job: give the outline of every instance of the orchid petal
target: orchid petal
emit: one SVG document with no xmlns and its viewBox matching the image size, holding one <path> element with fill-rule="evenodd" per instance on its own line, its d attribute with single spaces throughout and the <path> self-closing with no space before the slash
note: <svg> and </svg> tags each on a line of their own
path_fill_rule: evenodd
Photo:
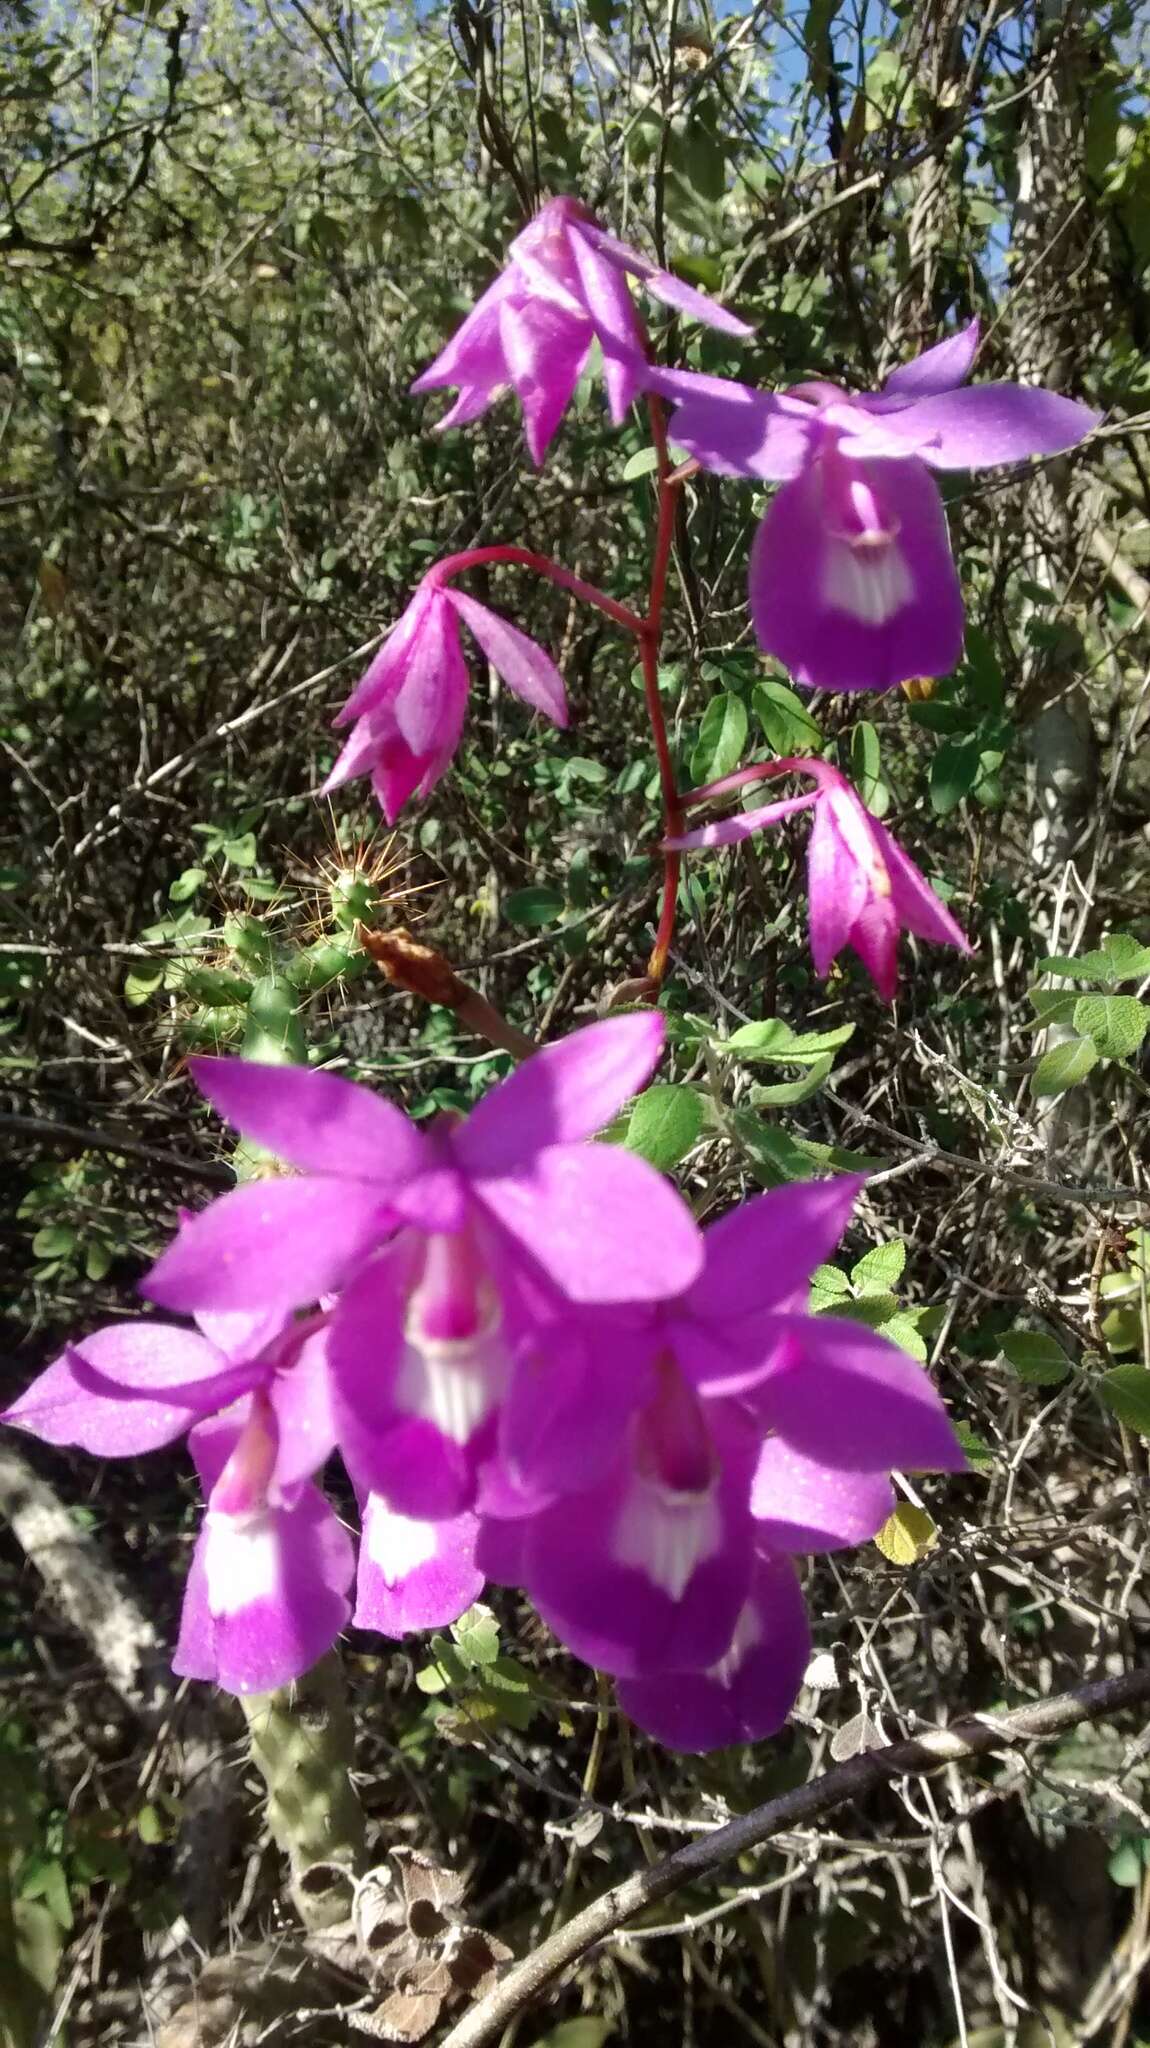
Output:
<svg viewBox="0 0 1150 2048">
<path fill-rule="evenodd" d="M 376 1187 L 351 1180 L 293 1178 L 248 1183 L 222 1196 L 185 1226 L 141 1283 L 140 1291 L 161 1305 L 178 1311 L 265 1308 L 286 1310 L 305 1305 L 336 1289 L 386 1232 L 392 1222 Z"/>
<path fill-rule="evenodd" d="M 885 394 L 916 399 L 948 391 L 963 383 L 973 367 L 980 339 L 980 321 L 975 317 L 964 327 L 895 369 L 882 387 Z"/>
<path fill-rule="evenodd" d="M 654 368 L 647 372 L 645 383 L 678 406 L 670 428 L 672 440 L 693 455 L 705 469 L 722 475 L 759 477 L 773 482 L 796 478 L 804 469 L 811 457 L 813 412 L 808 407 L 796 408 L 777 396 L 731 380 L 695 372 Z"/>
<path fill-rule="evenodd" d="M 436 1522 L 416 1521 L 395 1511 L 377 1494 L 369 1494 L 362 1513 L 362 1530 L 354 1623 L 397 1640 L 411 1631 L 447 1627 L 479 1598 L 485 1579 L 475 1565 L 476 1521 L 470 1514 Z"/>
<path fill-rule="evenodd" d="M 289 1065 L 262 1064 L 239 1059 L 193 1056 L 187 1064 L 197 1085 L 219 1115 L 246 1136 L 296 1168 L 358 1181 L 374 1181 L 381 1189 L 405 1182 L 432 1165 L 434 1154 L 424 1134 L 403 1113 L 372 1090 L 338 1076 Z"/>
<path fill-rule="evenodd" d="M 736 338 L 743 339 L 755 333 L 753 328 L 718 302 L 672 274 L 659 268 L 628 245 L 596 226 L 582 228 L 582 233 L 609 262 L 641 279 L 651 294 L 677 312 Z"/>
<path fill-rule="evenodd" d="M 572 1301 L 595 1304 L 655 1300 L 677 1294 L 694 1279 L 702 1264 L 702 1239 L 691 1213 L 673 1187 L 641 1158 L 613 1146 L 565 1145 L 551 1147 L 503 1178 L 475 1180 L 475 1196 L 519 1246 L 525 1249 Z"/>
<path fill-rule="evenodd" d="M 452 1151 L 468 1175 L 503 1175 L 530 1161 L 541 1148 L 586 1138 L 606 1126 L 625 1102 L 647 1082 L 662 1055 L 666 1022 L 657 1012 L 647 1011 L 591 1024 L 538 1051 L 479 1101 L 461 1128 L 451 1138 Z"/>
<path fill-rule="evenodd" d="M 852 1471 L 904 1469 L 964 1471 L 967 1463 L 945 1409 L 925 1370 L 896 1346 L 859 1322 L 827 1315 L 816 1317 L 779 1317 L 778 1324 L 787 1337 L 786 1354 L 764 1389 L 762 1408 L 772 1428 L 803 1455 Z"/>
<path fill-rule="evenodd" d="M 1061 453 L 1079 443 L 1099 422 L 1101 415 L 1086 405 L 1052 391 L 997 382 L 922 397 L 903 410 L 883 416 L 881 425 L 888 444 L 917 454 L 922 461 L 940 469 L 973 469 Z"/>
<path fill-rule="evenodd" d="M 449 599 L 478 641 L 491 665 L 511 690 L 525 702 L 563 728 L 569 722 L 563 679 L 551 658 L 538 644 L 485 606 L 465 594 L 453 590 Z"/>
<path fill-rule="evenodd" d="M 692 850 L 733 844 L 748 838 L 758 831 L 812 806 L 818 802 L 818 792 L 813 792 L 802 796 L 785 799 L 688 831 L 677 837 L 669 837 L 660 844 L 670 850 Z"/>
<path fill-rule="evenodd" d="M 881 823 L 875 820 L 875 827 L 884 853 L 890 881 L 893 907 L 899 922 L 904 928 L 929 941 L 951 945 L 968 955 L 972 949 L 970 943 L 952 915 L 926 881 L 923 875 Z"/>
<path fill-rule="evenodd" d="M 705 1672 L 670 1672 L 619 1681 L 617 1693 L 621 1709 L 652 1737 L 676 1750 L 697 1754 L 739 1742 L 761 1742 L 780 1730 L 797 1700 L 810 1654 L 810 1635 L 803 1596 L 793 1566 L 787 1558 L 767 1556 L 758 1558 L 752 1584 L 727 1654 Z"/>
<path fill-rule="evenodd" d="M 763 1540 L 773 1549 L 788 1552 L 819 1552 L 860 1544 L 874 1537 L 896 1505 L 893 1489 L 886 1472 L 847 1471 L 802 1453 L 780 1436 L 770 1436 L 762 1443 L 751 1496 L 751 1512 L 760 1523 Z"/>
<path fill-rule="evenodd" d="M 0 1414 L 1 1421 L 57 1446 L 74 1446 L 100 1456 L 113 1457 L 143 1454 L 172 1442 L 188 1430 L 201 1412 L 199 1408 L 178 1401 L 167 1393 L 158 1400 L 118 1392 L 114 1386 L 86 1367 L 79 1352 L 69 1348 L 37 1377 L 18 1399 Z"/>
<path fill-rule="evenodd" d="M 863 1175 L 845 1175 L 832 1180 L 806 1182 L 775 1189 L 746 1201 L 705 1230 L 705 1266 L 683 1302 L 684 1311 L 692 1318 L 717 1324 L 774 1312 L 798 1290 L 806 1290 L 812 1270 L 829 1257 L 841 1239 L 866 1179 Z"/>
<path fill-rule="evenodd" d="M 242 1518 L 208 1512 L 196 1545 L 186 1589 L 173 1668 L 179 1675 L 214 1681 L 225 1690 L 243 1696 L 271 1691 L 300 1678 L 327 1652 L 348 1620 L 350 1609 L 346 1594 L 355 1570 L 354 1545 L 321 1493 L 309 1484 L 291 1509 L 270 1509 Z"/>
</svg>

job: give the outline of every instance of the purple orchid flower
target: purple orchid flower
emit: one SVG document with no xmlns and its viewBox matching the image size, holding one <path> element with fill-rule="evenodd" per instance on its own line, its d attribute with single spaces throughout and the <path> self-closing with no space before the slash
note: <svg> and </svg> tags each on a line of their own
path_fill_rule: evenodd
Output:
<svg viewBox="0 0 1150 2048">
<path fill-rule="evenodd" d="M 302 1675 L 331 1645 L 351 1614 L 346 1593 L 354 1572 L 354 1547 L 312 1479 L 335 1447 L 322 1318 L 286 1326 L 280 1314 L 200 1314 L 198 1333 L 148 1320 L 111 1326 L 66 1349 L 0 1418 L 47 1441 L 109 1456 L 132 1455 L 168 1444 L 187 1432 L 208 1504 L 189 1573 L 174 1669 L 185 1675 L 214 1680 L 227 1690 L 244 1693 L 270 1690 Z"/>
<path fill-rule="evenodd" d="M 709 470 L 782 483 L 756 535 L 749 571 L 749 600 L 757 638 L 804 685 L 837 691 L 888 690 L 907 678 L 948 674 L 961 657 L 964 611 L 941 499 L 930 472 L 993 466 L 1064 451 L 1082 440 L 1100 418 L 1091 408 L 1057 393 L 1000 382 L 958 390 L 973 364 L 980 334 L 977 320 L 893 373 L 878 394 L 849 395 L 831 383 L 816 380 L 776 395 L 716 377 L 684 371 L 651 370 L 647 384 L 678 404 L 672 436 Z"/>
<path fill-rule="evenodd" d="M 467 704 L 468 674 L 460 640 L 460 620 L 467 624 L 493 668 L 522 700 L 563 728 L 569 717 L 562 678 L 548 654 L 534 641 L 478 601 L 437 581 L 434 568 L 425 578 L 335 721 L 337 728 L 355 720 L 355 728 L 322 788 L 325 794 L 368 772 L 390 825 L 413 793 L 425 798 L 443 775 L 459 744 Z"/>
<path fill-rule="evenodd" d="M 810 943 L 816 972 L 824 980 L 837 954 L 848 944 L 862 961 L 884 1001 L 893 1002 L 897 987 L 897 954 L 900 931 L 904 929 L 928 941 L 972 951 L 961 928 L 884 826 L 868 811 L 848 781 L 831 764 L 815 759 L 789 759 L 771 764 L 773 772 L 803 773 L 817 780 L 817 791 L 800 797 L 784 799 L 693 830 L 664 842 L 669 848 L 694 849 L 732 844 L 807 807 L 815 810 L 808 854 Z M 697 794 L 718 795 L 741 785 L 749 771 L 741 771 Z"/>
<path fill-rule="evenodd" d="M 618 427 L 647 377 L 646 343 L 625 279 L 637 277 L 654 296 L 675 310 L 736 338 L 753 331 L 741 320 L 604 231 L 585 207 L 570 197 L 550 199 L 512 243 L 507 267 L 487 290 L 435 360 L 410 387 L 416 392 L 455 386 L 460 394 L 439 424 L 439 430 L 476 419 L 504 390 L 513 389 L 522 407 L 528 448 L 534 463 L 541 464 L 577 384 L 594 338 L 601 342 L 611 418 Z"/>
<path fill-rule="evenodd" d="M 148 1276 L 143 1290 L 170 1309 L 292 1308 L 342 1288 L 328 1344 L 341 1451 L 356 1483 L 414 1521 L 451 1518 L 471 1507 L 479 1468 L 490 1454 L 517 1344 L 559 1304 L 656 1300 L 688 1286 L 702 1262 L 702 1237 L 682 1199 L 654 1169 L 619 1147 L 584 1144 L 649 1077 L 663 1048 L 664 1020 L 649 1012 L 596 1023 L 535 1055 L 487 1095 L 464 1121 L 423 1131 L 369 1090 L 326 1074 L 219 1059 L 189 1062 L 201 1090 L 229 1122 L 303 1172 L 297 1176 L 245 1185 L 219 1198 L 185 1227 Z"/>
<path fill-rule="evenodd" d="M 661 1674 L 691 1674 L 692 1747 L 711 1747 L 754 1712 L 751 1649 L 769 1638 L 770 1614 L 781 1613 L 780 1665 L 797 1691 L 805 1633 L 798 1627 L 780 1556 L 859 1541 L 876 1532 L 892 1508 L 889 1474 L 895 1468 L 963 1470 L 966 1461 L 930 1379 L 907 1355 L 861 1323 L 809 1313 L 809 1275 L 836 1245 L 862 1182 L 846 1179 L 771 1192 L 745 1204 L 707 1231 L 704 1270 L 679 1299 L 625 1322 L 604 1312 L 548 1329 L 515 1363 L 542 1386 L 554 1359 L 572 1345 L 596 1356 L 601 1374 L 638 1391 L 622 1423 L 618 1403 L 603 1429 L 585 1423 L 577 1453 L 564 1465 L 564 1427 L 542 1428 L 542 1406 L 524 1452 L 511 1429 L 505 1432 L 504 1463 L 519 1503 L 508 1493 L 483 1503 L 477 1561 L 491 1577 L 521 1582 L 556 1635 L 586 1661 L 630 1681 L 653 1681 Z M 762 1710 L 776 1726 L 786 1711 L 774 1690 Z M 643 1691 L 627 1705 L 646 1726 Z"/>
</svg>

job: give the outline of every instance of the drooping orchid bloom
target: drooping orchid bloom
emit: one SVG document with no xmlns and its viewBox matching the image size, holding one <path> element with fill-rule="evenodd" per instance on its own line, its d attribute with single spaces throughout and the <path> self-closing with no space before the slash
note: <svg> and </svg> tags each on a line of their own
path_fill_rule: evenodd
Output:
<svg viewBox="0 0 1150 2048">
<path fill-rule="evenodd" d="M 477 1560 L 493 1577 L 523 1585 L 555 1633 L 579 1656 L 629 1682 L 622 1703 L 653 1733 L 674 1724 L 676 1745 L 701 1750 L 734 1739 L 738 1726 L 779 1726 L 801 1681 L 807 1637 L 788 1556 L 862 1540 L 878 1531 L 894 1504 L 888 1476 L 893 1468 L 962 1470 L 966 1460 L 924 1369 L 875 1332 L 856 1322 L 809 1312 L 809 1274 L 838 1241 L 862 1181 L 846 1179 L 771 1192 L 745 1204 L 707 1231 L 704 1271 L 682 1295 L 639 1320 L 596 1311 L 553 1326 L 520 1352 L 515 1372 L 532 1380 L 533 1401 L 508 1406 L 503 1432 L 503 1481 L 482 1502 Z M 581 1351 L 586 1399 L 574 1444 L 562 1405 L 549 1410 L 545 1388 L 555 1357 Z M 632 1388 L 630 1416 L 587 1417 L 607 1380 Z M 769 1668 L 776 1650 L 779 1680 L 757 1698 L 755 1674 Z"/>
<path fill-rule="evenodd" d="M 649 1077 L 662 1051 L 664 1019 L 649 1012 L 596 1023 L 539 1052 L 488 1094 L 464 1121 L 423 1130 L 363 1086 L 307 1070 L 204 1057 L 188 1063 L 203 1093 L 232 1124 L 301 1171 L 295 1176 L 247 1184 L 222 1196 L 185 1225 L 143 1283 L 146 1294 L 172 1309 L 288 1308 L 343 1290 L 332 1314 L 328 1347 L 341 1452 L 356 1484 L 413 1521 L 451 1519 L 472 1506 L 478 1470 L 489 1454 L 508 1387 L 512 1352 L 523 1334 L 564 1302 L 649 1301 L 682 1291 L 702 1264 L 702 1236 L 680 1196 L 655 1170 L 622 1148 L 585 1143 Z"/>
<path fill-rule="evenodd" d="M 977 320 L 891 374 L 879 393 L 851 395 L 821 379 L 776 395 L 698 372 L 652 369 L 647 384 L 677 404 L 671 436 L 709 470 L 781 483 L 754 541 L 749 572 L 750 611 L 759 641 L 803 685 L 836 691 L 887 690 L 912 677 L 945 675 L 962 654 L 964 611 L 942 503 L 931 472 L 974 469 L 1060 453 L 1082 440 L 1100 418 L 1091 408 L 1054 392 L 999 382 L 959 390 L 973 364 L 980 334 Z"/>
<path fill-rule="evenodd" d="M 73 1445 L 104 1456 L 132 1455 L 167 1445 L 186 1432 L 208 1503 L 189 1572 L 174 1669 L 242 1694 L 271 1690 L 300 1676 L 326 1652 L 350 1617 L 347 1593 L 354 1571 L 354 1545 L 312 1479 L 331 1455 L 335 1438 L 326 1362 L 326 1326 L 320 1316 L 286 1326 L 281 1314 L 200 1314 L 198 1333 L 147 1319 L 111 1326 L 67 1348 L 0 1418 L 54 1444 Z"/>
<path fill-rule="evenodd" d="M 897 954 L 902 929 L 931 942 L 950 945 L 968 954 L 971 948 L 959 925 L 881 822 L 870 813 L 846 778 L 828 762 L 815 758 L 771 763 L 772 772 L 802 773 L 815 779 L 818 789 L 804 796 L 783 799 L 689 831 L 665 842 L 668 847 L 687 850 L 733 844 L 803 809 L 814 808 L 814 819 L 808 850 L 809 938 L 816 971 L 823 980 L 843 946 L 850 946 L 861 959 L 883 1000 L 893 1001 L 897 987 Z M 740 770 L 695 796 L 718 796 L 743 784 L 753 772 Z"/>
<path fill-rule="evenodd" d="M 467 705 L 468 672 L 461 644 L 460 622 L 466 623 L 492 667 L 515 694 L 558 726 L 566 726 L 568 714 L 563 681 L 552 659 L 535 641 L 475 599 L 438 581 L 434 568 L 425 578 L 335 721 L 337 728 L 354 722 L 354 729 L 323 786 L 325 794 L 368 772 L 390 825 L 413 793 L 425 798 L 443 775 L 459 744 Z"/>
<path fill-rule="evenodd" d="M 522 407 L 528 449 L 535 464 L 541 464 L 573 393 L 594 339 L 601 343 L 611 419 L 619 426 L 636 394 L 644 387 L 648 352 L 626 280 L 634 276 L 661 302 L 730 336 L 745 337 L 752 331 L 744 322 L 603 230 L 587 209 L 571 197 L 550 199 L 510 246 L 508 263 L 431 365 L 411 385 L 415 393 L 456 386 L 460 394 L 438 425 L 440 430 L 476 419 L 504 390 L 513 390 Z"/>
</svg>

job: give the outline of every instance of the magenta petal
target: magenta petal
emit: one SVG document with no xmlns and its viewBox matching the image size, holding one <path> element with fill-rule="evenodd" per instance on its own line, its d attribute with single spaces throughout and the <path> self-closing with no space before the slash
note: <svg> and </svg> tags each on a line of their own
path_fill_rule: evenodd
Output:
<svg viewBox="0 0 1150 2048">
<path fill-rule="evenodd" d="M 485 1579 L 475 1564 L 476 1520 L 470 1514 L 439 1522 L 415 1521 L 392 1510 L 378 1495 L 370 1494 L 364 1507 L 354 1623 L 397 1640 L 411 1631 L 447 1627 L 481 1596 Z"/>
<path fill-rule="evenodd" d="M 1099 422 L 1101 415 L 1084 404 L 1050 391 L 1004 383 L 990 383 L 924 397 L 902 411 L 882 417 L 883 431 L 895 441 L 904 440 L 923 461 L 941 469 L 970 469 L 1018 461 L 1033 455 L 1055 455 L 1079 443 Z"/>
<path fill-rule="evenodd" d="M 713 847 L 736 843 L 751 836 L 756 832 L 800 811 L 811 807 L 818 802 L 818 792 L 781 800 L 684 833 L 678 837 L 669 837 L 661 843 L 664 848 L 688 850 Z"/>
<path fill-rule="evenodd" d="M 320 1470 L 336 1447 L 337 1438 L 327 1360 L 327 1330 L 323 1327 L 305 1340 L 290 1363 L 274 1373 L 267 1388 L 279 1435 L 275 1466 L 275 1484 L 281 1492 L 288 1492 Z"/>
<path fill-rule="evenodd" d="M 624 1103 L 646 1083 L 662 1055 L 666 1022 L 657 1012 L 646 1011 L 589 1025 L 540 1050 L 482 1098 L 450 1141 L 455 1156 L 469 1175 L 500 1175 L 514 1170 L 543 1148 L 588 1137 L 607 1125 Z"/>
<path fill-rule="evenodd" d="M 809 935 L 815 971 L 824 980 L 835 958 L 847 943 L 866 902 L 868 889 L 866 872 L 838 831 L 831 805 L 824 799 L 818 806 L 808 848 Z"/>
<path fill-rule="evenodd" d="M 167 1397 L 157 1399 L 117 1393 L 112 1384 L 86 1368 L 79 1352 L 69 1349 L 47 1367 L 0 1417 L 0 1421 L 21 1429 L 47 1443 L 81 1448 L 98 1456 L 129 1456 L 145 1453 L 174 1441 L 196 1422 L 200 1409 Z"/>
<path fill-rule="evenodd" d="M 524 701 L 562 728 L 569 722 L 563 678 L 548 654 L 533 640 L 486 607 L 463 593 L 452 591 L 449 600 L 473 633 L 492 666 L 511 690 Z"/>
<path fill-rule="evenodd" d="M 256 1359 L 285 1329 L 289 1319 L 283 1311 L 269 1311 L 265 1309 L 228 1311 L 217 1313 L 208 1309 L 195 1312 L 193 1319 L 201 1334 L 233 1364 Z M 192 1222 L 195 1212 L 183 1212 L 181 1221 Z"/>
<path fill-rule="evenodd" d="M 198 1087 L 220 1116 L 248 1137 L 297 1168 L 390 1186 L 403 1182 L 432 1163 L 428 1141 L 405 1114 L 370 1089 L 337 1076 L 290 1065 L 269 1065 L 239 1059 L 193 1056 L 187 1064 Z"/>
<path fill-rule="evenodd" d="M 490 392 L 507 379 L 499 343 L 499 307 L 516 285 L 513 276 L 505 271 L 486 289 L 459 327 L 429 366 L 415 378 L 409 388 L 415 395 L 446 386 L 487 386 Z"/>
<path fill-rule="evenodd" d="M 690 1212 L 674 1188 L 643 1160 L 615 1146 L 583 1145 L 552 1146 L 505 1178 L 476 1180 L 475 1197 L 574 1302 L 597 1304 L 657 1300 L 679 1293 L 693 1281 L 702 1264 L 702 1237 Z"/>
<path fill-rule="evenodd" d="M 180 1675 L 214 1681 L 225 1690 L 242 1696 L 271 1691 L 300 1677 L 325 1654 L 347 1622 L 351 1610 L 346 1595 L 356 1567 L 353 1543 L 319 1490 L 309 1484 L 291 1509 L 271 1509 L 239 1518 L 208 1511 L 196 1545 L 188 1580 L 173 1668 Z"/>
<path fill-rule="evenodd" d="M 980 340 L 980 323 L 976 317 L 964 327 L 895 370 L 883 386 L 883 393 L 916 399 L 950 390 L 964 382 L 973 366 Z"/>
<path fill-rule="evenodd" d="M 458 623 L 450 593 L 437 587 L 432 593 L 418 636 L 412 642 L 400 687 L 392 693 L 387 707 L 405 743 L 417 757 L 433 753 L 443 744 L 443 735 L 461 730 L 468 694 L 468 673 L 460 642 Z"/>
<path fill-rule="evenodd" d="M 801 1589 L 789 1558 L 765 1556 L 758 1558 L 750 1594 L 738 1620 L 730 1650 L 716 1665 L 706 1672 L 664 1672 L 654 1676 L 620 1681 L 617 1691 L 620 1706 L 641 1728 L 671 1749 L 697 1754 L 739 1742 L 761 1742 L 780 1730 L 794 1707 L 810 1656 L 810 1633 Z"/>
<path fill-rule="evenodd" d="M 652 1369 L 659 1333 L 649 1318 L 589 1316 L 549 1324 L 520 1348 L 500 1419 L 499 1454 L 522 1501 L 543 1505 L 567 1492 L 581 1491 L 599 1482 L 617 1456 L 620 1439 L 633 1414 L 654 1392 Z M 492 1496 L 489 1484 L 482 1495 L 486 1503 Z"/>
<path fill-rule="evenodd" d="M 944 1407 L 925 1370 L 900 1349 L 863 1324 L 835 1316 L 778 1317 L 778 1328 L 787 1340 L 785 1355 L 764 1387 L 759 1405 L 770 1426 L 804 1455 L 854 1472 L 899 1469 L 965 1471 L 966 1460 Z"/>
<path fill-rule="evenodd" d="M 522 406 L 528 450 L 536 465 L 540 466 L 573 394 L 590 349 L 592 334 L 590 323 L 559 308 L 539 302 L 522 306 L 509 298 L 500 311 L 500 331 L 508 377 Z"/>
<path fill-rule="evenodd" d="M 807 1456 L 779 1436 L 771 1436 L 762 1444 L 751 1497 L 751 1512 L 761 1524 L 762 1538 L 770 1548 L 786 1552 L 821 1552 L 869 1541 L 886 1522 L 896 1503 L 892 1487 L 886 1472 L 848 1471 Z"/>
<path fill-rule="evenodd" d="M 310 1303 L 335 1290 L 391 1225 L 376 1187 L 351 1180 L 288 1178 L 247 1183 L 219 1198 L 183 1228 L 140 1285 L 140 1291 L 163 1306 L 183 1312 L 204 1308 L 219 1310 L 262 1307 L 285 1310 Z"/>
<path fill-rule="evenodd" d="M 804 685 L 838 691 L 885 690 L 910 677 L 947 674 L 958 662 L 962 647 L 963 607 L 941 502 L 930 472 L 918 461 L 847 461 L 843 456 L 829 473 L 822 458 L 778 491 L 756 535 L 750 563 L 749 590 L 753 622 L 760 643 Z M 868 491 L 890 536 L 887 546 L 861 545 L 844 530 L 843 493 L 857 486 Z"/>
<path fill-rule="evenodd" d="M 404 680 L 414 647 L 425 627 L 436 602 L 437 593 L 433 586 L 422 583 L 381 646 L 335 720 L 336 727 L 346 726 L 364 714 L 376 710 L 394 695 Z"/>
<path fill-rule="evenodd" d="M 670 273 L 660 269 L 628 245 L 595 226 L 583 228 L 582 233 L 609 262 L 641 279 L 652 295 L 676 311 L 736 338 L 748 338 L 755 330 L 716 301 Z"/>
<path fill-rule="evenodd" d="M 845 1175 L 832 1180 L 801 1183 L 767 1192 L 741 1204 L 704 1232 L 705 1265 L 682 1305 L 691 1318 L 717 1323 L 773 1312 L 799 1290 L 806 1290 L 812 1270 L 831 1256 L 845 1230 L 866 1177 Z"/>
<path fill-rule="evenodd" d="M 891 895 L 895 913 L 901 926 L 926 940 L 954 946 L 964 953 L 971 952 L 970 943 L 947 908 L 936 895 L 918 869 L 880 822 L 873 822 L 884 852 L 891 885 Z"/>
<path fill-rule="evenodd" d="M 72 1347 L 85 1364 L 116 1385 L 145 1392 L 185 1386 L 192 1390 L 198 1382 L 209 1382 L 229 1373 L 231 1362 L 205 1337 L 149 1317 L 133 1322 L 113 1325 L 91 1334 Z"/>
<path fill-rule="evenodd" d="M 649 371 L 645 383 L 678 406 L 671 425 L 671 439 L 695 457 L 704 468 L 719 474 L 782 481 L 799 476 L 811 457 L 812 414 L 805 409 L 797 411 L 773 395 L 733 381 L 701 373 L 657 368 Z"/>
</svg>

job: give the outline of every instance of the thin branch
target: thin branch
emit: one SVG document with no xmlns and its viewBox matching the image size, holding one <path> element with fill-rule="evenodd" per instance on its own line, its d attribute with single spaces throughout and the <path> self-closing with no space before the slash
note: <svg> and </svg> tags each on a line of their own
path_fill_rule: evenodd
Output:
<svg viewBox="0 0 1150 2048">
<path fill-rule="evenodd" d="M 235 1175 L 227 1165 L 192 1161 L 112 1131 L 104 1131 L 64 1121 L 0 1111 L 0 1130 L 57 1144 L 75 1145 L 141 1160 L 157 1169 L 228 1190 L 235 1184 Z"/>
<path fill-rule="evenodd" d="M 1034 1705 L 1002 1715 L 971 1715 L 946 1728 L 859 1755 L 682 1848 L 613 1887 L 549 1937 L 473 2007 L 441 2043 L 441 2048 L 484 2048 L 566 1968 L 648 1906 L 719 1869 L 785 1831 L 805 1825 L 900 1778 L 925 1776 L 944 1766 L 976 1756 L 1008 1750 L 1028 1741 L 1050 1740 L 1082 1724 L 1150 1701 L 1149 1665 L 1112 1678 L 1087 1683 Z"/>
</svg>

